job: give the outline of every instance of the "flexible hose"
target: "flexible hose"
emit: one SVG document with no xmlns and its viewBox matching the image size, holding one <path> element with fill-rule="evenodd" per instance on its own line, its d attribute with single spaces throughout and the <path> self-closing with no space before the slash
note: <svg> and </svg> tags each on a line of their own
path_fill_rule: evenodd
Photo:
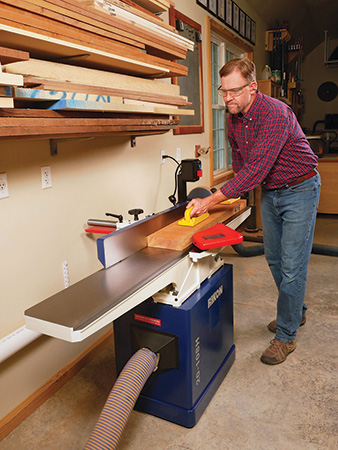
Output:
<svg viewBox="0 0 338 450">
<path fill-rule="evenodd" d="M 232 245 L 232 247 L 240 256 L 247 257 L 256 256 L 264 254 L 264 246 L 262 245 L 251 246 L 245 247 L 241 242 L 240 244 Z"/>
<path fill-rule="evenodd" d="M 91 435 L 85 447 L 85 450 L 111 450 L 115 449 L 121 436 L 131 412 L 142 389 L 151 374 L 156 370 L 158 362 L 158 357 L 149 349 L 144 348 L 137 351 L 129 360 L 121 372 L 112 389 Z"/>
<path fill-rule="evenodd" d="M 264 245 L 258 245 L 254 246 L 246 247 L 242 244 L 238 244 L 232 246 L 235 251 L 241 256 L 248 257 L 252 256 L 256 256 L 264 254 Z M 338 248 L 336 247 L 313 243 L 312 250 L 312 254 L 319 254 L 329 256 L 338 256 Z M 263 244 L 263 237 L 259 236 L 244 236 L 244 241 L 253 242 L 257 242 Z"/>
</svg>

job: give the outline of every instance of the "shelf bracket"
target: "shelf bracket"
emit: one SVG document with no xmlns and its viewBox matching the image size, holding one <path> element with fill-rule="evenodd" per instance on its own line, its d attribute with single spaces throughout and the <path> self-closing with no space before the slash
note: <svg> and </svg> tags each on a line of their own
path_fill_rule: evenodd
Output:
<svg viewBox="0 0 338 450">
<path fill-rule="evenodd" d="M 58 154 L 57 139 L 49 139 L 50 151 L 50 155 L 53 156 L 57 156 Z"/>
<path fill-rule="evenodd" d="M 95 138 L 95 136 L 91 137 L 75 138 L 69 138 L 53 139 L 49 139 L 50 151 L 50 155 L 53 156 L 57 156 L 58 154 L 58 143 L 63 142 L 70 142 L 77 141 L 90 140 Z"/>
<path fill-rule="evenodd" d="M 136 136 L 131 136 L 131 146 L 132 148 L 136 147 Z"/>
</svg>

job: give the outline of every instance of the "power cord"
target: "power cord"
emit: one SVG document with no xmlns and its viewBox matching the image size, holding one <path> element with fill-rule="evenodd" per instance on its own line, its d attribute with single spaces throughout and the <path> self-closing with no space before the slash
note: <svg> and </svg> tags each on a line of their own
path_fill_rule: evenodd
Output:
<svg viewBox="0 0 338 450">
<path fill-rule="evenodd" d="M 177 184 L 177 178 L 179 174 L 179 171 L 183 165 L 180 163 L 174 158 L 169 155 L 163 155 L 162 158 L 167 159 L 172 159 L 177 165 L 177 167 L 175 171 L 175 188 L 173 194 L 168 197 L 168 200 L 175 206 L 177 202 L 176 198 Z"/>
</svg>

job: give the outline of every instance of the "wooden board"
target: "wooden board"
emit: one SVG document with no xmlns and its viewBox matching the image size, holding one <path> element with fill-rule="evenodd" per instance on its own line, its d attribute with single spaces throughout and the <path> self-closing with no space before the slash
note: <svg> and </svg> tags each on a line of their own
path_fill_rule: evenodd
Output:
<svg viewBox="0 0 338 450">
<path fill-rule="evenodd" d="M 191 110 L 183 110 L 173 106 L 168 106 L 151 103 L 139 102 L 135 100 L 126 100 L 122 98 L 114 97 L 114 101 L 107 101 L 105 97 L 99 95 L 99 99 L 94 101 L 86 100 L 62 98 L 58 100 L 56 95 L 54 99 L 49 99 L 41 95 L 39 99 L 38 93 L 35 98 L 28 98 L 32 103 L 33 105 L 27 104 L 27 97 L 23 96 L 27 94 L 27 91 L 39 91 L 36 90 L 22 89 L 15 98 L 19 98 L 24 103 L 16 104 L 16 107 L 31 107 L 32 105 L 36 108 L 55 110 L 82 110 L 86 111 L 90 110 L 97 111 L 114 111 L 130 113 L 138 112 L 139 113 L 175 115 L 190 115 L 195 112 Z M 63 93 L 59 93 L 61 98 Z M 40 91 L 43 93 L 46 91 Z M 81 94 L 84 96 L 87 94 Z"/>
<path fill-rule="evenodd" d="M 167 11 L 168 10 L 170 6 L 170 2 L 168 1 L 162 0 L 164 1 L 156 0 L 134 0 L 137 4 L 154 13 L 163 12 Z"/>
<path fill-rule="evenodd" d="M 173 95 L 179 95 L 179 87 L 163 81 L 145 79 L 123 74 L 119 74 L 106 71 L 92 69 L 65 64 L 56 63 L 48 61 L 43 61 L 31 58 L 29 61 L 10 64 L 4 66 L 3 71 L 9 74 L 17 74 L 25 76 L 34 76 L 62 82 L 78 83 L 95 86 L 119 89 L 131 89 L 147 93 Z"/>
<path fill-rule="evenodd" d="M 29 56 L 30 56 L 28 52 L 22 51 L 4 47 L 0 47 L 0 63 L 2 64 L 6 64 L 15 62 L 20 61 L 25 61 L 29 60 Z"/>
<path fill-rule="evenodd" d="M 17 75 L 5 73 L 2 73 L 0 68 L 0 85 L 5 86 L 22 86 L 23 84 L 23 78 L 21 75 Z"/>
<path fill-rule="evenodd" d="M 143 101 L 155 102 L 169 105 L 182 106 L 189 106 L 191 103 L 187 101 L 187 97 L 170 95 L 155 94 L 138 91 L 134 91 L 126 89 L 119 89 L 96 86 L 81 84 L 66 82 L 51 81 L 51 80 L 33 77 L 24 77 L 24 87 L 54 91 L 58 91 L 76 93 L 94 94 L 102 96 L 120 97 Z"/>
<path fill-rule="evenodd" d="M 97 136 L 130 135 L 162 134 L 176 127 L 178 122 L 166 116 L 160 116 L 114 113 L 109 112 L 101 113 L 89 111 L 77 112 L 79 111 L 60 111 L 24 109 L 15 108 L 13 109 L 0 109 L 0 139 L 21 138 L 55 138 Z"/>
<path fill-rule="evenodd" d="M 55 38 L 55 33 L 51 33 L 45 30 L 42 34 L 39 29 L 28 25 L 18 24 L 10 20 L 4 18 L 0 20 L 0 39 L 3 45 L 30 51 L 31 55 L 35 57 L 50 59 L 58 59 L 64 57 L 73 57 L 77 55 L 84 55 L 87 57 L 78 61 L 78 65 L 89 67 L 93 67 L 101 69 L 114 70 L 120 73 L 124 73 L 147 76 L 154 78 L 178 76 L 183 76 L 187 74 L 187 68 L 179 64 L 159 57 L 146 54 L 140 51 L 136 53 L 132 50 L 128 51 L 120 49 L 114 52 L 87 46 L 75 39 L 68 38 L 64 39 L 58 35 Z"/>
<path fill-rule="evenodd" d="M 183 226 L 178 225 L 177 221 L 148 236 L 147 241 L 149 247 L 163 248 L 182 251 L 189 247 L 192 242 L 192 236 L 197 232 L 209 228 L 219 222 L 223 222 L 228 219 L 236 213 L 246 207 L 246 200 L 239 200 L 229 205 L 217 205 L 210 209 L 209 212 L 210 216 L 206 219 L 193 227 Z"/>
<path fill-rule="evenodd" d="M 0 108 L 13 108 L 14 106 L 14 102 L 12 98 L 4 97 L 0 97 Z"/>
<path fill-rule="evenodd" d="M 111 16 L 103 13 L 100 22 L 95 26 L 88 24 L 86 14 L 96 11 L 91 8 L 83 10 L 79 20 L 69 17 L 68 9 L 72 6 L 63 1 L 62 4 L 67 6 L 63 10 L 63 15 L 53 9 L 55 8 L 46 8 L 50 3 L 43 0 L 16 0 L 15 5 L 12 5 L 12 0 L 2 0 L 0 3 L 0 16 L 5 19 L 10 19 L 22 24 L 27 25 L 35 26 L 40 29 L 43 34 L 46 31 L 60 34 L 60 36 L 71 37 L 86 42 L 90 45 L 99 48 L 100 42 L 95 38 L 100 34 L 101 45 L 108 48 L 109 45 L 113 45 L 114 41 L 120 41 L 121 45 L 127 43 L 137 47 L 141 44 L 146 44 L 151 48 L 160 49 L 168 53 L 168 59 L 184 59 L 187 48 L 191 43 L 183 41 L 179 35 L 163 29 L 160 25 L 153 24 L 147 20 L 140 18 L 136 16 L 136 20 L 142 21 L 143 26 L 118 14 Z M 130 12 L 121 11 L 129 17 L 135 17 Z M 43 7 L 36 4 L 38 1 Z M 78 7 L 77 10 L 82 11 Z"/>
<path fill-rule="evenodd" d="M 13 88 L 10 86 L 0 86 L 0 97 L 12 97 L 13 95 Z"/>
</svg>

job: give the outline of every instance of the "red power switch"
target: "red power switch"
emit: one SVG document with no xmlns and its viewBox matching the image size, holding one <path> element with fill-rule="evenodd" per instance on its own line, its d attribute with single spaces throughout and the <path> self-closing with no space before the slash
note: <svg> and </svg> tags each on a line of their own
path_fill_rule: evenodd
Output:
<svg viewBox="0 0 338 450">
<path fill-rule="evenodd" d="M 197 171 L 197 175 L 198 177 L 202 177 L 202 170 L 200 169 L 198 170 Z"/>
</svg>

